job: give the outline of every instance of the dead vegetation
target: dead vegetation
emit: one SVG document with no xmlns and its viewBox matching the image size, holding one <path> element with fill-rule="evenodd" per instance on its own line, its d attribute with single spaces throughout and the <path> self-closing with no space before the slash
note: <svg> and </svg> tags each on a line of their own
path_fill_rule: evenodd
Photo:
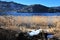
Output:
<svg viewBox="0 0 60 40">
<path fill-rule="evenodd" d="M 40 29 L 38 28 L 45 29 L 49 29 L 50 26 L 52 28 L 49 30 L 55 33 L 55 36 L 60 37 L 60 16 L 51 16 L 53 17 L 45 16 L 27 16 L 29 17 L 25 16 L 0 16 L 0 28 L 11 30 L 12 30 L 20 32 L 18 31 L 24 31 L 22 32 L 28 31 L 25 29 L 30 29 L 28 30 L 35 29 Z M 53 31 L 53 29 L 54 29 L 54 30 Z M 57 35 L 57 33 L 58 33 L 58 34 Z"/>
</svg>

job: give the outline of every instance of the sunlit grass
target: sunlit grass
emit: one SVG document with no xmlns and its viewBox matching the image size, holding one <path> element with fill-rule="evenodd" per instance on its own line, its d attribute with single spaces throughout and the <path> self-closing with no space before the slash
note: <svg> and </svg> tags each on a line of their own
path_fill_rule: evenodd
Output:
<svg viewBox="0 0 60 40">
<path fill-rule="evenodd" d="M 60 33 L 60 16 L 0 16 L 0 27 L 6 29 L 17 31 L 21 31 L 20 30 L 24 32 L 34 29 L 49 29 L 51 32 L 54 32 L 56 36 L 58 31 L 58 34 Z M 49 25 L 49 24 L 52 24 L 50 25 L 51 27 L 51 28 L 50 30 L 48 25 Z M 60 35 L 58 35 L 59 37 Z"/>
</svg>

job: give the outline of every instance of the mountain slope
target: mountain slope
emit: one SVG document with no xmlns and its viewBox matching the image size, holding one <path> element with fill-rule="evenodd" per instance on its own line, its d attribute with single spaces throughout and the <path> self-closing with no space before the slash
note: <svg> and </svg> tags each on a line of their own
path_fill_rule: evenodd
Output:
<svg viewBox="0 0 60 40">
<path fill-rule="evenodd" d="M 26 13 L 42 13 L 55 12 L 60 12 L 60 10 L 51 8 L 49 7 L 44 6 L 39 4 L 29 5 L 17 4 L 19 3 L 12 2 L 0 1 L 0 13 L 3 12 L 13 11 Z M 54 12 L 54 10 L 55 10 L 55 11 Z"/>
</svg>

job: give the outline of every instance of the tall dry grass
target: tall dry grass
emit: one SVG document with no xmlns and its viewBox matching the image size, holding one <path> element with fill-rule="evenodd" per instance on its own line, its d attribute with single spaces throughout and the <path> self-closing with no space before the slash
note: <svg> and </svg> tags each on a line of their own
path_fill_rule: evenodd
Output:
<svg viewBox="0 0 60 40">
<path fill-rule="evenodd" d="M 21 30 L 21 31 L 24 31 L 24 32 L 27 31 L 28 28 L 30 30 L 30 29 L 32 30 L 32 29 L 39 29 L 40 27 L 41 29 L 49 29 L 49 26 L 48 25 L 51 24 L 51 28 L 52 28 L 51 31 L 54 31 L 55 35 L 57 35 L 60 36 L 59 32 L 60 33 L 60 16 L 0 16 L 0 28 L 8 29 L 8 30 L 20 31 Z M 54 30 L 52 30 L 53 28 Z M 58 31 L 58 34 L 57 34 Z M 59 35 L 58 35 L 59 34 Z"/>
</svg>

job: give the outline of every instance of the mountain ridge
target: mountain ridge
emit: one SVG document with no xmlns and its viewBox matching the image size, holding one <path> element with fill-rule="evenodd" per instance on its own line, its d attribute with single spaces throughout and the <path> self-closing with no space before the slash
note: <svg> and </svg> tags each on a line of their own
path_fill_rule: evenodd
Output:
<svg viewBox="0 0 60 40">
<path fill-rule="evenodd" d="M 25 5 L 13 2 L 0 1 L 0 12 L 11 11 L 15 11 L 21 13 L 19 12 L 26 13 L 49 13 L 60 12 L 60 10 L 48 7 L 45 6 L 40 4 L 29 5 Z"/>
</svg>

